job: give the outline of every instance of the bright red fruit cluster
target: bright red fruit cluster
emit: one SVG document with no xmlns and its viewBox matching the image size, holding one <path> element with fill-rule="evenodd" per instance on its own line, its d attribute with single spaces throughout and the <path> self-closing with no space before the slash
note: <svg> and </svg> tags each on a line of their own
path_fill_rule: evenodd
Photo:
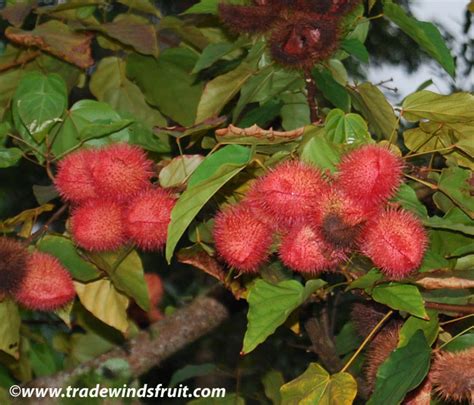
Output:
<svg viewBox="0 0 474 405">
<path fill-rule="evenodd" d="M 60 162 L 55 184 L 62 197 L 73 204 L 71 219 L 71 232 L 74 240 L 81 247 L 90 251 L 113 251 L 130 241 L 143 250 L 158 250 L 162 248 L 167 238 L 167 229 L 175 199 L 168 191 L 152 185 L 151 180 L 153 173 L 153 162 L 148 159 L 144 151 L 138 147 L 125 144 L 117 144 L 97 149 L 85 149 L 72 153 Z"/>
<path fill-rule="evenodd" d="M 0 237 L 0 299 L 9 296 L 17 302 L 28 309 L 44 311 L 53 311 L 62 307 L 72 301 L 75 296 L 75 290 L 70 274 L 55 257 L 46 253 L 38 252 L 29 253 L 21 243 L 7 237 Z"/>
<path fill-rule="evenodd" d="M 427 237 L 421 222 L 406 210 L 389 208 L 388 202 L 401 184 L 402 170 L 402 161 L 386 148 L 370 145 L 355 150 L 344 156 L 335 175 L 323 174 L 316 168 L 298 161 L 291 161 L 281 164 L 256 181 L 242 202 L 218 214 L 215 221 L 214 236 L 218 254 L 230 265 L 243 272 L 256 272 L 270 256 L 274 235 L 279 242 L 279 255 L 285 265 L 298 272 L 314 274 L 332 270 L 345 261 L 351 252 L 357 251 L 369 257 L 389 279 L 402 279 L 420 266 L 427 246 Z"/>
</svg>

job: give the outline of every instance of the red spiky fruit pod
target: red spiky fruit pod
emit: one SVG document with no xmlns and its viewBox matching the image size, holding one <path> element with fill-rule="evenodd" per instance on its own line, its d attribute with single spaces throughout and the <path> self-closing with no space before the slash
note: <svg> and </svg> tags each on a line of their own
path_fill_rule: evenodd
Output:
<svg viewBox="0 0 474 405">
<path fill-rule="evenodd" d="M 265 176 L 259 180 L 255 186 L 256 190 L 261 196 L 259 200 L 262 207 L 277 223 L 284 227 L 288 227 L 295 223 L 304 221 L 311 215 L 316 208 L 316 202 L 319 197 L 329 186 L 323 178 L 321 172 L 316 168 L 302 162 L 296 161 L 288 161 L 277 166 Z"/>
<path fill-rule="evenodd" d="M 435 358 L 430 373 L 430 379 L 433 385 L 434 389 L 438 396 L 447 401 L 474 403 L 474 348 L 470 348 L 466 350 L 455 352 L 440 352 Z"/>
<path fill-rule="evenodd" d="M 272 232 L 271 228 L 257 218 L 248 207 L 242 206 L 233 206 L 219 213 L 215 218 L 214 233 L 214 237 L 216 249 L 220 257 L 231 266 L 243 272 L 257 272 L 259 267 L 266 261 L 269 255 L 272 242 Z"/>
<path fill-rule="evenodd" d="M 317 63 L 327 59 L 337 50 L 339 44 L 340 34 L 337 21 L 330 17 L 309 15 L 303 12 L 294 12 L 285 20 L 277 21 L 272 28 L 271 35 L 269 39 L 270 52 L 275 61 L 286 67 L 298 69 L 310 69 Z"/>
<path fill-rule="evenodd" d="M 14 294 L 20 287 L 26 275 L 26 271 L 27 257 L 28 253 L 23 244 L 11 238 L 4 237 L 0 237 L 0 296 L 5 297 L 3 296 Z"/>
<path fill-rule="evenodd" d="M 65 200 L 77 203 L 96 197 L 96 193 L 92 176 L 92 168 L 96 159 L 97 151 L 84 149 L 71 153 L 59 162 L 58 171 L 54 183 L 61 196 Z"/>
<path fill-rule="evenodd" d="M 331 270 L 339 263 L 345 260 L 347 257 L 344 250 L 335 248 L 326 242 L 318 230 L 308 225 L 303 224 L 294 226 L 283 238 L 279 250 L 279 254 L 283 263 L 290 268 L 296 271 L 304 273 L 315 274 Z"/>
<path fill-rule="evenodd" d="M 278 17 L 279 5 L 269 7 L 265 5 L 246 6 L 221 3 L 218 6 L 218 10 L 219 16 L 223 23 L 231 30 L 238 33 L 251 33 L 249 34 L 263 33 L 269 30 L 273 23 Z"/>
<path fill-rule="evenodd" d="M 305 11 L 309 13 L 317 13 L 326 15 L 330 15 L 336 17 L 340 17 L 346 14 L 351 11 L 359 4 L 360 4 L 361 0 L 296 0 L 294 7 L 301 11 Z"/>
<path fill-rule="evenodd" d="M 123 210 L 121 205 L 113 201 L 97 199 L 88 201 L 74 209 L 70 219 L 71 231 L 74 241 L 81 247 L 90 251 L 112 251 L 121 247 L 125 241 L 125 230 L 123 216 Z"/>
<path fill-rule="evenodd" d="M 402 171 L 403 165 L 400 158 L 387 149 L 383 147 L 372 145 L 367 145 L 348 153 L 343 159 L 339 166 L 339 172 L 336 186 L 354 200 L 365 206 L 369 209 L 379 206 L 392 197 L 401 183 Z"/>
<path fill-rule="evenodd" d="M 27 274 L 19 290 L 14 296 L 16 301 L 25 307 L 32 310 L 47 311 L 54 311 L 64 306 L 72 301 L 75 296 L 75 290 L 70 273 L 62 266 L 58 259 L 49 254 L 40 252 L 34 252 L 29 257 L 27 263 Z"/>
<path fill-rule="evenodd" d="M 368 210 L 349 197 L 339 190 L 332 188 L 322 193 L 317 201 L 317 207 L 313 212 L 311 219 L 314 224 L 321 227 L 323 236 L 326 241 L 337 247 L 344 248 L 353 247 L 364 224 L 371 216 L 373 212 Z"/>
<path fill-rule="evenodd" d="M 389 279 L 397 280 L 402 279 L 408 276 L 415 270 L 420 267 L 428 242 L 427 235 L 421 221 L 412 214 L 404 210 L 389 210 L 382 213 L 365 227 L 360 235 L 360 250 L 374 262 Z"/>
<path fill-rule="evenodd" d="M 92 171 L 95 188 L 98 196 L 121 202 L 131 197 L 150 186 L 149 181 L 153 174 L 153 162 L 147 158 L 146 153 L 139 147 L 126 144 L 115 144 L 104 148 L 98 151 L 97 160 Z"/>
<path fill-rule="evenodd" d="M 130 203 L 125 211 L 126 235 L 140 248 L 147 251 L 158 250 L 162 248 L 166 242 L 168 230 L 168 226 L 171 218 L 171 213 L 176 201 L 168 191 L 160 188 L 147 190 L 137 195 Z"/>
<path fill-rule="evenodd" d="M 371 392 L 375 387 L 375 383 L 378 369 L 381 365 L 398 346 L 399 333 L 402 323 L 398 321 L 391 321 L 380 330 L 370 344 L 367 351 L 365 366 L 365 374 L 369 389 Z"/>
</svg>

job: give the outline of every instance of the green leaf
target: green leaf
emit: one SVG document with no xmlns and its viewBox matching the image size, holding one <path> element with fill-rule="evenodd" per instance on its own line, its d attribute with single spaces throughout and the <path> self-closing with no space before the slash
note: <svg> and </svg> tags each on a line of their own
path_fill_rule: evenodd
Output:
<svg viewBox="0 0 474 405">
<path fill-rule="evenodd" d="M 343 49 L 360 60 L 365 63 L 369 63 L 369 54 L 365 46 L 361 41 L 356 38 L 347 38 L 343 40 L 341 45 Z"/>
<path fill-rule="evenodd" d="M 382 92 L 374 85 L 368 82 L 359 85 L 354 89 L 350 91 L 355 108 L 360 111 L 369 124 L 369 128 L 377 135 L 389 140 L 392 135 L 398 128 L 398 121 L 395 115 L 393 108 L 387 100 Z"/>
<path fill-rule="evenodd" d="M 285 131 L 290 131 L 310 124 L 310 111 L 306 97 L 302 92 L 291 93 L 293 92 L 286 92 L 281 95 L 281 98 L 284 104 L 281 109 L 282 125 Z"/>
<path fill-rule="evenodd" d="M 407 184 L 402 184 L 398 190 L 393 200 L 400 204 L 402 207 L 417 214 L 421 218 L 427 218 L 428 214 L 427 210 L 424 204 L 419 201 L 417 196 L 415 190 Z"/>
<path fill-rule="evenodd" d="M 84 282 L 90 281 L 98 278 L 101 274 L 97 267 L 84 260 L 76 250 L 74 245 L 71 240 L 61 236 L 47 235 L 42 238 L 37 245 L 38 249 L 43 252 L 48 253 L 56 257 L 61 263 L 71 274 L 74 279 Z"/>
<path fill-rule="evenodd" d="M 253 125 L 257 125 L 262 128 L 264 128 L 280 114 L 281 109 L 284 103 L 280 100 L 273 99 L 260 106 L 253 109 L 246 113 L 238 123 L 238 126 L 245 128 L 249 127 Z"/>
<path fill-rule="evenodd" d="M 352 113 L 346 114 L 341 109 L 333 109 L 327 116 L 325 122 L 325 128 L 327 135 L 327 139 L 334 143 L 341 144 L 352 144 L 357 145 L 372 142 L 368 129 L 367 124 L 360 115 Z"/>
<path fill-rule="evenodd" d="M 220 59 L 237 49 L 243 44 L 243 40 L 239 40 L 234 43 L 228 42 L 223 42 L 210 44 L 204 49 L 196 63 L 193 69 L 192 73 L 197 73 L 211 66 Z"/>
<path fill-rule="evenodd" d="M 138 305 L 145 311 L 150 310 L 150 302 L 147 284 L 145 280 L 143 266 L 140 257 L 136 251 L 126 252 L 128 251 L 121 251 L 117 252 L 109 252 L 98 255 L 94 255 L 94 259 L 100 260 L 101 265 L 108 273 L 113 284 L 119 291 L 123 292 L 129 297 L 133 298 Z"/>
<path fill-rule="evenodd" d="M 326 132 L 324 128 L 312 126 L 305 127 L 304 137 L 299 150 L 301 160 L 315 165 L 322 169 L 328 169 L 334 172 L 340 160 L 341 152 L 337 149 L 336 145 L 327 139 Z"/>
<path fill-rule="evenodd" d="M 130 55 L 127 60 L 127 76 L 138 85 L 145 95 L 147 102 L 156 107 L 165 115 L 184 126 L 190 126 L 194 123 L 198 104 L 204 87 L 191 72 L 196 63 L 197 59 L 195 52 L 183 47 L 165 49 L 158 58 L 134 54 Z"/>
<path fill-rule="evenodd" d="M 249 304 L 248 319 L 248 324 L 244 339 L 242 353 L 248 354 L 275 332 L 278 327 L 285 322 L 289 315 L 309 297 L 312 293 L 326 284 L 323 280 L 309 280 L 304 288 L 297 280 L 286 280 L 275 285 L 259 279 L 250 288 L 247 300 Z"/>
<path fill-rule="evenodd" d="M 130 81 L 125 75 L 126 65 L 122 59 L 115 57 L 107 57 L 101 60 L 96 70 L 91 77 L 90 85 L 90 89 L 94 96 L 100 101 L 106 102 L 119 113 L 126 112 L 147 125 L 150 129 L 155 126 L 166 126 L 167 122 L 160 112 L 152 107 L 145 101 L 145 97 L 138 86 Z"/>
<path fill-rule="evenodd" d="M 131 134 L 128 128 L 132 121 L 127 119 L 123 119 L 120 115 L 107 104 L 93 100 L 84 99 L 75 103 L 68 112 L 65 120 L 58 133 L 56 134 L 52 149 L 55 156 L 61 156 L 77 146 L 81 142 L 91 146 L 101 146 L 117 142 L 131 142 Z"/>
<path fill-rule="evenodd" d="M 408 16 L 400 6 L 395 4 L 390 0 L 384 1 L 384 15 L 397 25 L 416 42 L 432 57 L 440 63 L 440 64 L 451 77 L 455 77 L 455 64 L 453 58 L 442 37 L 437 27 L 431 23 L 427 22 L 419 21 L 412 17 Z"/>
<path fill-rule="evenodd" d="M 217 14 L 218 8 L 218 0 L 201 0 L 196 4 L 191 7 L 184 12 L 183 14 Z"/>
<path fill-rule="evenodd" d="M 454 352 L 462 350 L 471 349 L 474 347 L 474 333 L 467 333 L 465 334 L 460 336 L 455 339 L 452 340 L 444 346 L 443 350 Z"/>
<path fill-rule="evenodd" d="M 60 76 L 55 74 L 45 75 L 39 72 L 35 71 L 24 75 L 20 81 L 16 90 L 13 100 L 13 107 L 16 111 L 22 122 L 28 131 L 39 144 L 42 141 L 47 132 L 55 123 L 59 121 L 67 105 L 67 91 L 66 84 Z"/>
<path fill-rule="evenodd" d="M 469 235 L 474 236 L 474 222 L 457 207 L 453 207 L 448 212 L 443 218 L 436 216 L 431 217 L 423 223 L 431 228 L 444 229 L 451 230 L 460 232 Z M 456 219 L 461 216 L 463 220 Z"/>
<path fill-rule="evenodd" d="M 51 375 L 60 370 L 61 367 L 60 356 L 50 345 L 46 344 L 39 344 L 31 341 L 28 353 L 30 362 L 34 373 L 38 377 Z"/>
<path fill-rule="evenodd" d="M 351 405 L 356 397 L 357 391 L 357 383 L 350 374 L 343 372 L 331 375 L 322 367 L 316 363 L 311 363 L 306 371 L 299 377 L 281 387 L 282 403 L 286 405 L 312 405 L 316 404 L 335 405 Z"/>
<path fill-rule="evenodd" d="M 428 316 L 425 310 L 422 297 L 417 287 L 413 285 L 391 282 L 391 283 L 375 286 L 372 292 L 372 298 L 378 302 L 386 305 L 393 309 L 407 312 L 413 315 L 424 319 L 428 319 Z"/>
<path fill-rule="evenodd" d="M 407 393 L 417 387 L 424 379 L 430 367 L 431 350 L 422 331 L 418 330 L 409 341 L 406 345 L 393 351 L 388 358 L 378 369 L 375 390 L 367 405 L 374 405 L 383 404 L 386 405 L 399 405 Z"/>
<path fill-rule="evenodd" d="M 281 397 L 280 389 L 284 382 L 284 378 L 281 372 L 275 370 L 271 370 L 266 373 L 262 379 L 262 384 L 263 384 L 266 397 L 270 399 L 273 405 L 280 405 L 282 400 Z"/>
<path fill-rule="evenodd" d="M 22 155 L 22 151 L 18 148 L 6 148 L 0 147 L 0 168 L 6 168 L 14 165 L 21 159 Z"/>
<path fill-rule="evenodd" d="M 159 173 L 159 181 L 161 186 L 166 188 L 182 186 L 191 175 L 202 162 L 205 158 L 201 155 L 182 155 L 171 160 Z"/>
<path fill-rule="evenodd" d="M 400 348 L 408 344 L 410 340 L 418 330 L 422 330 L 429 346 L 430 346 L 436 341 L 440 327 L 439 326 L 438 315 L 435 311 L 427 310 L 430 320 L 425 320 L 412 316 L 407 319 L 400 330 L 398 347 Z"/>
<path fill-rule="evenodd" d="M 17 305 L 9 299 L 4 299 L 0 304 L 0 319 L 2 320 L 0 323 L 0 350 L 12 356 L 17 359 L 19 358 L 20 331 L 21 319 Z"/>
<path fill-rule="evenodd" d="M 326 69 L 321 71 L 314 68 L 313 73 L 317 86 L 323 94 L 325 98 L 329 100 L 334 106 L 339 108 L 347 112 L 350 112 L 351 101 L 350 97 L 345 87 L 339 84 L 333 77 L 330 71 Z"/>
<path fill-rule="evenodd" d="M 250 65 L 244 62 L 235 69 L 223 75 L 219 76 L 207 83 L 205 87 L 197 109 L 196 123 L 204 121 L 207 119 L 217 117 L 218 115 L 229 101 L 238 93 L 246 81 L 255 73 L 255 69 Z"/>
<path fill-rule="evenodd" d="M 171 221 L 168 228 L 168 235 L 166 249 L 166 259 L 170 262 L 175 248 L 179 240 L 184 233 L 186 229 L 201 209 L 218 190 L 228 181 L 240 172 L 252 159 L 253 153 L 249 148 L 237 145 L 228 145 L 217 152 L 207 157 L 194 172 L 188 183 L 188 188 L 180 197 L 172 211 L 171 216 Z"/>
<path fill-rule="evenodd" d="M 106 324 L 126 334 L 128 330 L 129 326 L 127 315 L 127 310 L 129 302 L 128 298 L 116 289 L 110 280 L 104 279 L 85 284 L 78 282 L 74 282 L 76 291 L 83 306 L 97 318 Z"/>
<path fill-rule="evenodd" d="M 360 289 L 364 289 L 367 291 L 371 291 L 375 283 L 382 280 L 383 276 L 379 270 L 374 268 L 367 273 L 352 282 L 347 288 L 347 290 L 356 289 L 354 288 Z"/>
<path fill-rule="evenodd" d="M 187 402 L 187 405 L 245 405 L 245 400 L 237 394 L 233 393 L 227 393 L 224 398 L 201 398 L 197 399 Z"/>
<path fill-rule="evenodd" d="M 429 119 L 437 122 L 456 123 L 474 121 L 474 95 L 462 92 L 445 95 L 438 94 L 427 90 L 423 90 L 412 94 L 405 98 L 402 105 L 403 113 L 403 117 L 409 121 L 417 121 L 421 119 Z"/>
<path fill-rule="evenodd" d="M 180 383 L 193 378 L 207 375 L 215 373 L 219 370 L 216 365 L 211 363 L 204 363 L 206 364 L 192 365 L 187 365 L 173 373 L 170 381 L 167 385 L 171 388 L 175 387 Z"/>
<path fill-rule="evenodd" d="M 474 199 L 470 194 L 470 186 L 469 182 L 472 174 L 471 171 L 455 167 L 443 169 L 439 180 L 438 189 L 446 195 L 467 214 L 470 218 L 474 219 Z"/>
</svg>

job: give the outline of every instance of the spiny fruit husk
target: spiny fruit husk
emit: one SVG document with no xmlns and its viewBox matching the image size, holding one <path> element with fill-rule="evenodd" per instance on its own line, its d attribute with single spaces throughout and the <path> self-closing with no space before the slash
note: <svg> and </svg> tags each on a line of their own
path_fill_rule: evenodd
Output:
<svg viewBox="0 0 474 405">
<path fill-rule="evenodd" d="M 175 204 L 175 200 L 170 193 L 160 188 L 145 191 L 135 197 L 125 211 L 125 224 L 127 236 L 140 248 L 147 251 L 158 250 L 162 248 L 166 242 L 169 222 L 171 218 L 171 212 Z"/>
<path fill-rule="evenodd" d="M 319 230 L 308 225 L 302 224 L 294 226 L 283 238 L 279 250 L 280 257 L 283 263 L 290 268 L 296 271 L 304 273 L 315 274 L 331 270 L 339 263 L 347 259 L 344 250 L 335 248 L 324 240 Z"/>
<path fill-rule="evenodd" d="M 383 318 L 386 315 L 387 311 L 386 307 L 382 305 L 372 301 L 368 302 L 357 302 L 353 304 L 351 314 L 351 319 L 359 336 L 365 338 L 376 326 Z"/>
<path fill-rule="evenodd" d="M 74 209 L 70 219 L 71 231 L 74 241 L 81 247 L 90 251 L 112 251 L 121 247 L 125 241 L 125 230 L 123 216 L 123 210 L 121 205 L 113 201 L 99 199 L 95 200 L 90 200 Z"/>
<path fill-rule="evenodd" d="M 70 273 L 61 265 L 57 258 L 48 254 L 40 252 L 34 252 L 29 256 L 27 264 L 27 275 L 24 280 L 19 291 L 14 296 L 15 300 L 25 307 L 32 310 L 47 311 L 54 311 L 64 306 L 72 301 L 75 296 L 75 290 Z"/>
<path fill-rule="evenodd" d="M 322 177 L 321 173 L 317 168 L 298 161 L 288 161 L 276 167 L 265 176 L 259 180 L 255 187 L 256 192 L 260 195 L 259 202 L 263 209 L 279 224 L 285 227 L 289 227 L 297 222 L 302 222 L 312 214 L 316 207 L 316 201 L 328 185 Z"/>
<path fill-rule="evenodd" d="M 440 352 L 435 358 L 430 373 L 430 379 L 438 396 L 447 401 L 474 403 L 474 348 L 470 348 L 466 350 L 455 352 Z"/>
<path fill-rule="evenodd" d="M 346 194 L 355 201 L 370 209 L 381 205 L 387 201 L 392 197 L 401 183 L 402 169 L 403 166 L 400 158 L 387 149 L 383 147 L 372 145 L 367 145 L 348 153 L 343 159 L 339 166 L 339 172 L 336 187 Z"/>
<path fill-rule="evenodd" d="M 243 272 L 256 272 L 259 268 L 268 258 L 272 241 L 272 230 L 264 223 L 254 216 L 251 210 L 244 206 L 233 206 L 221 212 L 216 216 L 214 228 L 214 238 L 217 251 L 220 257 L 231 266 Z"/>
<path fill-rule="evenodd" d="M 94 182 L 92 178 L 92 169 L 96 160 L 96 152 L 92 150 L 84 149 L 70 154 L 60 161 L 58 167 L 58 171 L 54 183 L 62 198 L 65 200 L 77 203 L 96 197 Z"/>
<path fill-rule="evenodd" d="M 290 68 L 303 69 L 310 69 L 317 63 L 327 59 L 337 50 L 339 44 L 340 34 L 336 19 L 323 16 L 308 15 L 303 12 L 294 12 L 287 19 L 278 21 L 272 28 L 271 34 L 269 40 L 269 45 L 271 54 L 274 60 L 282 65 Z"/>
<path fill-rule="evenodd" d="M 245 6 L 222 3 L 218 5 L 219 17 L 227 27 L 231 30 L 238 33 L 249 33 L 251 34 L 267 32 L 277 17 L 278 10 L 273 9 L 266 6 Z"/>
<path fill-rule="evenodd" d="M 321 226 L 323 236 L 326 241 L 340 248 L 352 248 L 356 242 L 363 225 L 370 217 L 372 213 L 340 191 L 334 188 L 322 193 L 320 197 L 317 201 L 317 207 L 314 211 L 311 218 L 314 224 Z"/>
<path fill-rule="evenodd" d="M 27 269 L 26 271 L 27 257 L 28 253 L 23 244 L 11 238 L 5 237 L 0 237 L 0 295 L 3 296 L 14 294 L 20 287 L 26 275 Z"/>
<path fill-rule="evenodd" d="M 97 159 L 92 171 L 95 188 L 99 196 L 120 202 L 126 200 L 150 186 L 150 179 L 153 174 L 153 162 L 147 158 L 146 153 L 138 147 L 126 144 L 116 144 L 114 145 L 105 147 L 97 152 Z"/>
<path fill-rule="evenodd" d="M 367 352 L 365 364 L 365 373 L 368 386 L 371 392 L 375 388 L 375 384 L 377 372 L 380 366 L 397 347 L 399 338 L 399 333 L 402 323 L 398 321 L 391 321 L 384 326 L 377 334 L 370 344 Z"/>
<path fill-rule="evenodd" d="M 297 0 L 292 2 L 294 4 L 294 8 L 296 8 L 301 11 L 305 11 L 309 13 L 318 13 L 322 14 L 338 16 L 342 16 L 346 14 L 356 7 L 361 1 L 359 0 Z"/>
<path fill-rule="evenodd" d="M 382 213 L 365 227 L 360 236 L 360 250 L 374 262 L 389 279 L 398 280 L 407 277 L 421 265 L 428 242 L 427 236 L 421 221 L 412 214 L 404 210 L 389 210 Z"/>
</svg>

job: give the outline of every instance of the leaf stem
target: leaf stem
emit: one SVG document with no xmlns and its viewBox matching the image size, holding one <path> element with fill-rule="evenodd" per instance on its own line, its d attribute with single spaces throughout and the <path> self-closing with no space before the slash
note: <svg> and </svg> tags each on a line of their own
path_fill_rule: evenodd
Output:
<svg viewBox="0 0 474 405">
<path fill-rule="evenodd" d="M 312 123 L 316 123 L 320 121 L 319 116 L 319 110 L 316 99 L 317 88 L 314 80 L 309 71 L 305 71 L 304 76 L 305 84 L 307 92 L 307 99 L 310 110 L 310 118 Z"/>
<path fill-rule="evenodd" d="M 362 343 L 357 350 L 353 355 L 347 362 L 340 372 L 342 373 L 347 371 L 347 370 L 351 365 L 360 353 L 385 322 L 393 313 L 393 310 L 390 310 L 379 322 L 372 330 Z"/>
<path fill-rule="evenodd" d="M 473 325 L 462 331 L 453 337 L 449 340 L 445 342 L 441 345 L 438 348 L 438 350 L 442 349 L 442 348 L 456 339 L 469 331 L 474 329 L 474 325 Z"/>
</svg>

